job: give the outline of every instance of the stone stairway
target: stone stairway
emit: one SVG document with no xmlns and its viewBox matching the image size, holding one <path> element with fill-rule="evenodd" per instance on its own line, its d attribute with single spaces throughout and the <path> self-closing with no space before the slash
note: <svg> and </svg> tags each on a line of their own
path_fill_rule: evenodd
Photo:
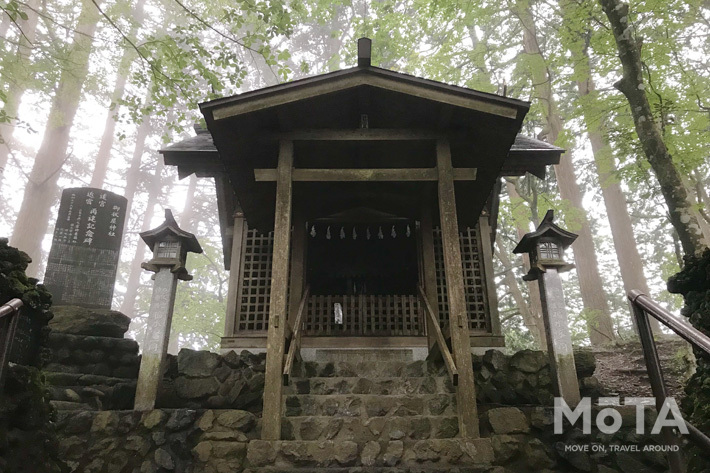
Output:
<svg viewBox="0 0 710 473">
<path fill-rule="evenodd" d="M 123 334 L 128 327 L 129 319 L 121 313 L 107 310 L 92 310 L 69 306 L 62 306 L 55 309 L 55 318 L 50 323 L 52 330 L 47 341 L 47 346 L 51 352 L 50 360 L 44 369 L 51 403 L 57 410 L 99 410 L 128 409 L 132 407 L 140 361 L 138 353 L 138 344 L 135 340 L 123 338 Z"/>
<path fill-rule="evenodd" d="M 426 472 L 443 471 L 476 472 L 489 471 L 494 457 L 490 439 L 467 440 L 459 438 L 455 391 L 442 364 L 420 361 L 403 361 L 385 352 L 375 360 L 359 361 L 332 361 L 302 362 L 295 366 L 290 385 L 284 388 L 282 441 L 253 440 L 248 446 L 246 471 L 251 473 L 314 471 L 323 473 L 350 472 Z"/>
</svg>

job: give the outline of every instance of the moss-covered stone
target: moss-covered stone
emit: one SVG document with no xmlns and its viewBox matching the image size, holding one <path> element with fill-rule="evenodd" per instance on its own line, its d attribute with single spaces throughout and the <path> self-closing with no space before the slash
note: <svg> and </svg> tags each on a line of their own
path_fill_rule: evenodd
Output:
<svg viewBox="0 0 710 473">
<path fill-rule="evenodd" d="M 673 293 L 683 294 L 685 305 L 681 313 L 690 319 L 691 324 L 710 337 L 710 250 L 706 250 L 701 256 L 685 256 L 684 261 L 684 270 L 670 278 L 668 282 L 668 290 Z M 703 432 L 710 432 L 710 356 L 699 350 L 695 350 L 695 355 L 697 359 L 697 369 L 686 385 L 686 396 L 682 403 L 684 414 L 687 420 Z M 710 460 L 705 452 L 697 450 L 691 450 L 688 472 L 698 472 L 710 470 Z"/>
<path fill-rule="evenodd" d="M 59 444 L 52 426 L 53 410 L 49 402 L 48 390 L 43 376 L 38 368 L 47 362 L 49 351 L 42 348 L 49 333 L 47 323 L 52 317 L 50 310 L 51 296 L 42 285 L 38 285 L 36 279 L 27 277 L 25 270 L 31 261 L 28 255 L 8 245 L 8 239 L 0 238 L 0 305 L 16 298 L 21 299 L 23 303 L 18 323 L 15 341 L 10 357 L 13 364 L 7 366 L 4 390 L 0 390 L 0 472 L 50 473 L 68 471 L 66 466 L 59 459 Z"/>
<path fill-rule="evenodd" d="M 25 271 L 31 260 L 27 254 L 9 245 L 7 238 L 0 238 L 0 305 L 16 298 L 21 299 L 23 303 L 17 328 L 19 341 L 14 344 L 10 357 L 10 361 L 20 364 L 41 367 L 49 358 L 49 351 L 43 348 L 49 333 L 48 322 L 53 316 L 49 309 L 51 305 L 51 295 L 36 279 L 27 277 Z"/>
<path fill-rule="evenodd" d="M 59 458 L 59 445 L 52 423 L 54 412 L 48 401 L 47 388 L 43 376 L 37 368 L 18 365 L 9 365 L 7 373 L 4 392 L 0 395 L 0 472 L 27 473 L 52 473 L 69 471 Z"/>
</svg>

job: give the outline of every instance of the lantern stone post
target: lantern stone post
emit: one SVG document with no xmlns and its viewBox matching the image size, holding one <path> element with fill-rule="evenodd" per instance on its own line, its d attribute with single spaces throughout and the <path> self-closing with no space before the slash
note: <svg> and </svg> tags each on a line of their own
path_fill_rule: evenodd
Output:
<svg viewBox="0 0 710 473">
<path fill-rule="evenodd" d="M 141 265 L 143 269 L 154 272 L 154 283 L 145 338 L 142 349 L 142 356 L 137 385 L 134 410 L 150 410 L 154 408 L 162 380 L 164 363 L 168 345 L 178 279 L 188 281 L 192 279 L 185 267 L 187 252 L 202 253 L 202 249 L 194 234 L 181 230 L 175 221 L 170 210 L 165 209 L 165 222 L 155 229 L 143 232 L 139 235 L 153 252 L 153 259 Z"/>
<path fill-rule="evenodd" d="M 562 397 L 569 406 L 576 406 L 580 401 L 579 386 L 573 354 L 573 348 L 562 284 L 559 273 L 571 270 L 575 266 L 564 261 L 564 251 L 576 240 L 577 235 L 562 229 L 553 223 L 554 217 L 553 211 L 549 210 L 536 230 L 523 236 L 521 240 L 513 251 L 515 253 L 526 253 L 530 254 L 531 269 L 523 279 L 527 281 L 537 280 L 540 288 L 544 324 L 547 337 L 548 351 L 555 395 Z"/>
</svg>

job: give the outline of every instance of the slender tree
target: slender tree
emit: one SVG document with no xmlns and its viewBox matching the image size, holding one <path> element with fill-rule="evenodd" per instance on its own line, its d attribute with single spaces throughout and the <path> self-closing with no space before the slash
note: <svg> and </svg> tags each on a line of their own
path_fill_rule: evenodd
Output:
<svg viewBox="0 0 710 473">
<path fill-rule="evenodd" d="M 123 51 L 116 74 L 116 78 L 111 96 L 111 101 L 107 111 L 101 140 L 94 164 L 94 169 L 89 186 L 97 188 L 102 188 L 105 180 L 115 139 L 116 119 L 118 113 L 119 103 L 123 97 L 131 65 L 136 58 L 136 51 L 127 46 Z M 144 17 L 144 6 L 145 0 L 138 0 L 135 5 L 131 14 L 132 25 L 128 37 L 133 38 L 138 28 L 142 24 Z"/>
<path fill-rule="evenodd" d="M 540 342 L 540 349 L 546 350 L 547 344 L 547 339 L 543 321 L 542 306 L 541 298 L 539 290 L 539 286 L 535 280 L 526 282 L 529 301 L 530 323 L 529 330 L 535 330 L 538 335 L 534 338 Z M 506 180 L 506 189 L 512 206 L 523 205 L 523 200 L 515 185 L 511 180 Z M 518 241 L 530 230 L 523 226 L 518 219 L 515 219 L 515 229 Z M 526 274 L 531 268 L 529 254 L 522 255 L 523 261 L 523 269 Z M 529 210 L 524 210 L 527 215 L 526 221 L 529 221 L 531 217 L 535 226 L 539 223 L 533 215 L 532 205 Z M 512 212 L 516 213 L 514 207 Z"/>
<path fill-rule="evenodd" d="M 614 326 L 599 270 L 591 229 L 582 202 L 582 194 L 575 176 L 571 153 L 567 152 L 554 168 L 561 197 L 571 203 L 581 221 L 578 238 L 573 247 L 575 264 L 579 279 L 581 293 L 584 304 L 591 343 L 597 345 L 611 342 L 615 340 Z M 552 88 L 552 79 L 544 56 L 539 45 L 535 20 L 528 4 L 518 4 L 513 10 L 521 23 L 523 30 L 523 50 L 529 57 L 530 71 L 535 91 L 542 106 L 545 128 L 541 135 L 551 143 L 556 143 L 564 128 L 564 124 L 559 112 Z"/>
<path fill-rule="evenodd" d="M 126 287 L 126 291 L 120 309 L 121 312 L 132 318 L 135 316 L 134 309 L 139 290 L 142 272 L 141 264 L 145 261 L 146 244 L 139 238 L 137 242 L 135 253 L 130 263 Z M 162 182 L 163 162 L 162 157 L 156 155 L 156 162 L 155 169 L 148 188 L 147 202 L 140 228 L 142 232 L 150 229 L 155 207 L 162 192 Z"/>
<path fill-rule="evenodd" d="M 497 247 L 495 253 L 501 263 L 504 267 L 503 278 L 504 283 L 508 289 L 526 326 L 530 332 L 536 345 L 539 349 L 546 350 L 546 339 L 544 327 L 541 322 L 541 318 L 534 314 L 529 305 L 518 284 L 518 278 L 513 271 L 513 266 L 508 251 L 509 251 L 499 239 L 496 243 Z"/>
<path fill-rule="evenodd" d="M 46 127 L 24 194 L 22 203 L 14 229 L 11 242 L 29 254 L 33 261 L 27 269 L 28 275 L 35 276 L 39 275 L 42 252 L 42 241 L 49 225 L 50 211 L 59 191 L 57 183 L 63 164 L 71 157 L 68 151 L 71 129 L 79 105 L 82 88 L 88 72 L 93 39 L 100 16 L 97 5 L 101 0 L 82 0 L 82 9 L 77 21 L 72 43 L 69 49 L 67 65 L 61 74 L 49 113 Z"/>
<path fill-rule="evenodd" d="M 8 118 L 9 122 L 0 121 L 0 190 L 2 186 L 3 175 L 13 146 L 12 138 L 14 130 L 13 121 L 16 122 L 20 103 L 32 76 L 32 68 L 30 57 L 37 35 L 38 15 L 36 11 L 39 5 L 39 0 L 29 0 L 26 12 L 27 20 L 20 18 L 16 20 L 20 31 L 15 53 L 3 66 L 3 71 L 0 75 L 3 81 L 7 83 L 7 89 L 3 88 L 4 98 L 4 106 L 2 111 Z M 5 38 L 8 31 L 4 31 L 0 37 Z M 9 26 L 10 21 L 2 22 Z"/>
<path fill-rule="evenodd" d="M 589 43 L 592 33 L 586 21 L 584 31 L 575 31 L 570 18 L 579 13 L 575 11 L 576 3 L 565 1 L 562 10 L 569 34 L 564 36 L 567 48 L 571 51 L 580 106 L 593 155 L 597 174 L 614 244 L 615 253 L 625 292 L 636 289 L 650 295 L 650 290 L 644 272 L 644 266 L 638 249 L 633 227 L 626 200 L 617 172 L 613 151 L 606 137 L 606 133 L 599 111 L 601 103 L 597 92 L 589 54 Z M 655 330 L 660 333 L 660 324 L 655 319 L 651 321 Z"/>
<path fill-rule="evenodd" d="M 667 147 L 661 130 L 654 116 L 646 91 L 647 85 L 644 80 L 644 70 L 641 58 L 641 46 L 635 35 L 630 24 L 629 5 L 619 0 L 598 0 L 611 25 L 622 68 L 622 78 L 613 85 L 627 98 L 633 118 L 637 135 L 644 153 L 654 172 L 669 211 L 671 223 L 677 232 L 684 252 L 689 255 L 700 255 L 708 247 L 694 212 L 680 174 Z"/>
</svg>

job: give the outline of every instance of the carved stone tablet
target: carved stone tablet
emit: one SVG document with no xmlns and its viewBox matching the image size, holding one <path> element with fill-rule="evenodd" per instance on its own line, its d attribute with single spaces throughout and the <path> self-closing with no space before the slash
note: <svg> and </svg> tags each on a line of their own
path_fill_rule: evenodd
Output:
<svg viewBox="0 0 710 473">
<path fill-rule="evenodd" d="M 53 296 L 53 305 L 74 305 L 91 308 L 110 308 L 112 299 L 124 224 L 127 201 L 125 197 L 101 189 L 89 188 L 70 188 L 63 191 L 56 225 L 46 271 L 44 283 Z"/>
</svg>

